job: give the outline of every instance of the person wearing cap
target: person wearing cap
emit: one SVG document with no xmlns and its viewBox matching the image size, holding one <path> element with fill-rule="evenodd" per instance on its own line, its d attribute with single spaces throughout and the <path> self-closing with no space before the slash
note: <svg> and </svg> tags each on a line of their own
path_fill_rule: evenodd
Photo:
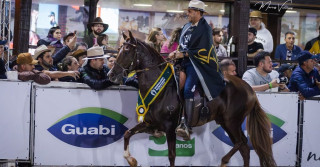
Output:
<svg viewBox="0 0 320 167">
<path fill-rule="evenodd" d="M 258 42 L 255 41 L 257 33 L 257 30 L 255 28 L 251 27 L 250 27 L 248 31 L 248 57 L 253 58 L 256 54 L 260 52 L 264 49 L 262 44 Z"/>
<path fill-rule="evenodd" d="M 251 86 L 254 91 L 266 91 L 270 89 L 279 87 L 281 92 L 282 91 L 288 91 L 288 90 L 285 85 L 286 84 L 281 84 L 276 81 L 279 77 L 279 73 L 273 69 L 272 65 L 273 65 L 269 52 L 261 51 L 254 58 L 254 65 L 257 67 L 248 70 L 245 72 L 242 78 L 245 81 Z"/>
<path fill-rule="evenodd" d="M 320 95 L 320 76 L 318 72 L 314 67 L 315 67 L 315 63 L 314 59 L 318 57 L 314 55 L 313 55 L 308 51 L 302 51 L 299 55 L 298 59 L 299 65 L 300 66 L 296 67 L 292 74 L 291 79 L 290 78 L 288 89 L 289 87 L 290 91 L 297 92 L 301 92 L 302 96 L 306 98 L 318 95 Z"/>
<path fill-rule="evenodd" d="M 88 35 L 84 37 L 83 42 L 85 42 L 88 46 L 90 48 L 95 45 L 99 45 L 97 43 L 97 39 L 99 35 L 103 33 L 107 30 L 109 25 L 104 23 L 100 17 L 96 17 L 91 23 L 87 24 L 88 31 L 89 33 Z"/>
<path fill-rule="evenodd" d="M 86 56 L 87 58 L 87 51 L 84 49 L 79 49 L 77 50 L 70 55 L 74 57 L 77 59 L 77 60 L 79 64 L 79 67 L 83 67 L 82 66 L 85 61 Z"/>
<path fill-rule="evenodd" d="M 62 51 L 63 50 L 61 50 L 53 56 L 51 56 L 51 50 L 46 47 L 45 45 L 42 45 L 37 48 L 36 49 L 34 53 L 34 59 L 38 60 L 40 62 L 35 67 L 38 71 L 42 71 L 47 74 L 54 80 L 56 80 L 63 77 L 68 76 L 74 77 L 75 79 L 79 78 L 79 72 L 77 71 L 66 71 L 68 72 L 57 71 L 57 65 L 65 56 L 66 55 L 62 56 L 58 53 Z M 75 42 L 74 40 L 73 44 Z"/>
<path fill-rule="evenodd" d="M 233 59 L 223 59 L 219 64 L 220 69 L 222 73 L 224 76 L 229 75 L 237 75 L 236 69 L 236 65 L 235 64 L 232 60 Z"/>
<path fill-rule="evenodd" d="M 214 28 L 212 31 L 213 37 L 213 43 L 215 48 L 216 54 L 216 56 L 223 57 L 227 57 L 227 52 L 224 46 L 221 44 L 223 40 L 223 34 L 222 30 L 218 28 Z"/>
<path fill-rule="evenodd" d="M 279 77 L 283 77 L 282 76 L 289 78 L 287 79 L 290 80 L 293 71 L 292 71 L 295 67 L 295 65 L 286 64 L 282 64 L 278 69 Z"/>
<path fill-rule="evenodd" d="M 295 36 L 294 32 L 289 31 L 285 33 L 285 44 L 281 44 L 277 46 L 275 54 L 275 59 L 282 60 L 296 60 L 298 56 L 302 50 L 299 46 L 295 45 L 294 46 L 295 40 Z"/>
<path fill-rule="evenodd" d="M 273 50 L 273 38 L 271 34 L 268 29 L 266 29 L 265 25 L 262 21 L 262 13 L 259 11 L 252 11 L 250 14 L 249 22 L 250 26 L 251 27 L 255 28 L 257 31 L 257 33 L 255 41 L 263 44 L 264 51 L 271 53 Z"/>
<path fill-rule="evenodd" d="M 217 56 L 214 51 L 212 29 L 202 15 L 205 13 L 205 4 L 199 0 L 191 0 L 189 4 L 187 13 L 189 22 L 183 26 L 182 32 L 180 37 L 178 50 L 170 53 L 168 58 L 177 58 L 182 59 L 182 66 L 186 72 L 186 78 L 183 91 L 184 91 L 185 107 L 184 106 L 186 117 L 183 116 L 182 120 L 186 120 L 185 123 L 181 123 L 176 130 L 177 135 L 183 137 L 185 141 L 190 139 L 190 135 L 189 131 L 191 127 L 195 125 L 198 120 L 195 120 L 193 116 L 194 100 L 194 87 L 202 87 L 207 99 L 210 101 L 217 97 L 224 88 L 224 84 L 223 77 L 219 69 Z"/>
<path fill-rule="evenodd" d="M 33 59 L 30 53 L 22 53 L 20 54 L 19 54 L 16 61 L 17 61 L 18 67 L 18 79 L 22 81 L 27 81 L 32 80 L 39 84 L 46 84 L 50 83 L 51 79 L 49 76 L 42 72 L 37 70 L 35 70 L 35 65 L 36 63 L 37 65 L 38 61 Z"/>
<path fill-rule="evenodd" d="M 107 67 L 104 63 L 105 58 L 109 57 L 108 56 L 104 54 L 103 48 L 101 47 L 92 47 L 87 50 L 87 58 L 85 58 L 87 62 L 87 64 L 78 71 L 80 71 L 81 81 L 86 84 L 91 88 L 95 90 L 99 90 L 104 89 L 114 84 L 109 80 L 109 78 L 107 75 L 109 71 Z"/>
<path fill-rule="evenodd" d="M 51 19 L 49 19 L 50 21 L 50 25 L 53 27 L 57 26 L 57 23 L 55 19 L 55 14 L 52 10 L 49 16 L 47 16 Z"/>
<path fill-rule="evenodd" d="M 319 54 L 320 52 L 320 25 L 319 28 L 319 36 L 315 38 L 314 38 L 307 42 L 304 50 L 308 51 L 313 54 Z"/>
</svg>

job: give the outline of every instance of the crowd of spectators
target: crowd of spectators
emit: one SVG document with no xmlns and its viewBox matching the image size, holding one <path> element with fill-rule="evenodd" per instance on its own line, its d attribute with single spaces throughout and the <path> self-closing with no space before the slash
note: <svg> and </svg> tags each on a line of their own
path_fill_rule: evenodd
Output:
<svg viewBox="0 0 320 167">
<path fill-rule="evenodd" d="M 103 22 L 101 18 L 97 17 L 90 23 L 87 26 L 89 34 L 83 38 L 82 42 L 77 42 L 77 31 L 71 32 L 62 37 L 60 26 L 55 26 L 50 28 L 47 36 L 39 41 L 33 55 L 29 53 L 23 53 L 19 54 L 10 69 L 5 68 L 5 64 L 8 60 L 3 59 L 6 48 L 6 42 L 2 40 L 0 44 L 0 79 L 6 79 L 6 71 L 15 69 L 18 73 L 18 78 L 23 81 L 32 80 L 41 84 L 46 84 L 52 81 L 75 82 L 82 82 L 87 84 L 92 88 L 98 90 L 103 89 L 113 84 L 106 75 L 113 66 L 117 59 L 117 49 L 109 46 L 109 36 L 104 34 L 108 29 L 109 25 Z M 305 51 L 295 44 L 295 33 L 290 31 L 286 32 L 284 38 L 285 43 L 273 47 L 273 37 L 262 21 L 263 17 L 261 11 L 252 11 L 249 16 L 248 41 L 248 58 L 253 60 L 255 68 L 247 70 L 242 77 L 255 91 L 268 91 L 277 89 L 277 91 L 289 91 L 300 92 L 301 96 L 308 97 L 316 95 L 320 95 L 319 72 L 320 67 L 318 63 L 320 50 L 320 35 L 306 43 Z M 160 27 L 154 27 L 151 30 L 145 42 L 151 46 L 160 53 L 172 54 L 177 50 L 182 29 L 178 27 L 172 31 L 171 36 L 167 39 Z M 222 75 L 237 75 L 236 69 L 237 65 L 232 60 L 228 58 L 227 52 L 222 42 L 228 40 L 223 38 L 223 33 L 221 29 L 213 28 L 212 31 L 213 49 L 216 55 L 222 60 L 219 64 Z M 282 62 L 277 64 L 273 63 L 271 59 L 271 53 L 275 47 L 274 60 Z M 136 79 L 136 75 L 132 78 L 128 78 L 130 82 Z M 293 61 L 288 64 L 280 61 Z M 185 74 L 182 70 L 181 74 L 185 79 Z M 127 83 L 125 77 L 123 83 Z M 137 87 L 137 82 L 135 81 L 135 87 Z"/>
</svg>

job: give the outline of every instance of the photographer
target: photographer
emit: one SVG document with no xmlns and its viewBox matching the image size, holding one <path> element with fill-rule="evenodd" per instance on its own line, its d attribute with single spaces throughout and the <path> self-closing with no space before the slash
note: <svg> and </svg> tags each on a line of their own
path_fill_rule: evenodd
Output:
<svg viewBox="0 0 320 167">
<path fill-rule="evenodd" d="M 257 54 L 254 58 L 254 63 L 256 67 L 245 72 L 242 79 L 248 83 L 252 88 L 255 91 L 266 91 L 273 88 L 279 88 L 279 91 L 290 91 L 286 88 L 285 84 L 279 82 L 279 74 L 276 70 L 272 70 L 272 61 L 270 55 L 270 53 L 263 51 Z"/>
</svg>

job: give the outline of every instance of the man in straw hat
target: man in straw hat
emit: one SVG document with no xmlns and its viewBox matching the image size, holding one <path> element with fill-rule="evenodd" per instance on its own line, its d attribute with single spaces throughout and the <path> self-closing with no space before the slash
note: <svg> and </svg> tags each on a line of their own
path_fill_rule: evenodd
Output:
<svg viewBox="0 0 320 167">
<path fill-rule="evenodd" d="M 96 17 L 91 23 L 87 24 L 88 32 L 90 33 L 82 40 L 87 44 L 89 48 L 95 45 L 97 45 L 97 40 L 98 36 L 104 32 L 108 29 L 108 24 L 103 23 L 102 19 L 100 17 Z"/>
<path fill-rule="evenodd" d="M 107 75 L 109 71 L 107 67 L 104 63 L 105 58 L 109 57 L 108 56 L 104 54 L 102 47 L 92 47 L 87 50 L 87 57 L 85 58 L 87 62 L 87 64 L 79 70 L 80 72 L 82 82 L 87 84 L 88 85 L 93 89 L 98 90 L 104 89 L 112 85 L 113 84 L 109 79 Z"/>
<path fill-rule="evenodd" d="M 262 15 L 260 11 L 252 11 L 249 17 L 250 17 L 249 21 L 250 27 L 252 27 L 256 29 L 257 31 L 257 33 L 255 41 L 263 44 L 264 51 L 271 53 L 273 50 L 273 38 L 270 32 L 266 29 L 265 25 L 262 21 Z"/>
<path fill-rule="evenodd" d="M 38 60 L 40 62 L 35 67 L 38 71 L 42 71 L 48 75 L 53 79 L 55 80 L 63 77 L 70 76 L 76 78 L 74 79 L 78 79 L 79 77 L 79 72 L 77 71 L 66 71 L 68 72 L 57 71 L 56 64 L 62 60 L 66 55 L 60 54 L 58 53 L 64 50 L 61 50 L 58 52 L 53 56 L 51 56 L 51 50 L 46 47 L 48 46 L 42 45 L 37 48 L 36 49 L 34 53 L 34 59 Z"/>
<path fill-rule="evenodd" d="M 33 59 L 30 53 L 22 53 L 17 56 L 18 71 L 18 79 L 24 81 L 34 80 L 37 83 L 42 84 L 46 84 L 50 83 L 51 79 L 50 77 L 42 72 L 35 70 L 35 64 L 39 63 L 38 62 L 38 61 Z"/>
<path fill-rule="evenodd" d="M 185 103 L 184 112 L 186 115 L 186 119 L 183 115 L 181 123 L 176 130 L 177 135 L 181 136 L 186 140 L 190 140 L 189 130 L 191 126 L 195 126 L 198 121 L 194 119 L 194 92 L 195 88 L 199 86 L 200 82 L 207 99 L 210 101 L 218 95 L 224 87 L 223 77 L 218 67 L 218 62 L 214 50 L 212 31 L 212 28 L 208 25 L 207 21 L 202 17 L 205 12 L 205 4 L 199 0 L 191 0 L 188 7 L 187 12 L 189 23 L 185 24 L 182 30 L 179 42 L 179 51 L 175 51 L 169 54 L 169 58 L 183 58 L 182 65 L 186 72 L 186 79 L 184 87 L 184 95 Z"/>
</svg>

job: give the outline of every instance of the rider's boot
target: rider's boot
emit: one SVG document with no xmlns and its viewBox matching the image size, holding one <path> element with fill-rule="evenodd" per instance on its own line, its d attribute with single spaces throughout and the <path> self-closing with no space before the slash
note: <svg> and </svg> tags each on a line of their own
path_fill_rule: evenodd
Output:
<svg viewBox="0 0 320 167">
<path fill-rule="evenodd" d="M 194 100 L 192 99 L 185 99 L 185 108 L 184 106 L 185 112 L 185 117 L 182 118 L 181 123 L 176 129 L 176 134 L 179 136 L 183 137 L 184 140 L 190 140 L 190 135 L 191 127 L 192 117 L 194 106 Z"/>
</svg>

